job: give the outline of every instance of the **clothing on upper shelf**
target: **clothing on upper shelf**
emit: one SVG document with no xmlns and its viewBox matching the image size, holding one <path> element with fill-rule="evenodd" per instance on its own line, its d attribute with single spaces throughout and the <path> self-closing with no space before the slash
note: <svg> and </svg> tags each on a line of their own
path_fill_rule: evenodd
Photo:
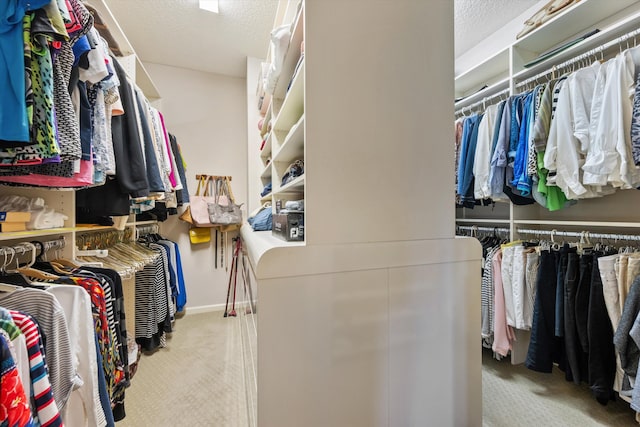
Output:
<svg viewBox="0 0 640 427">
<path fill-rule="evenodd" d="M 168 195 L 184 189 L 178 165 L 183 163 L 170 141 L 164 119 L 126 74 L 120 62 L 113 54 L 118 48 L 109 44 L 114 42 L 97 11 L 79 0 L 49 1 L 37 0 L 29 3 L 9 2 L 0 11 L 6 22 L 0 34 L 4 60 L 0 62 L 0 76 L 6 95 L 0 105 L 0 181 L 8 185 L 24 185 L 48 187 L 89 187 L 97 193 L 94 200 L 104 196 L 99 187 L 109 179 L 117 180 L 119 192 L 107 191 L 120 215 L 128 215 L 129 198 L 145 198 L 151 205 L 157 200 L 171 199 Z M 96 216 L 107 216 L 103 211 L 91 212 Z M 88 206 L 80 204 L 81 211 Z"/>
<path fill-rule="evenodd" d="M 551 211 L 558 210 L 573 204 L 576 200 L 606 196 L 620 189 L 634 189 L 640 187 L 640 144 L 639 140 L 640 100 L 637 95 L 636 67 L 640 64 L 640 48 L 631 48 L 624 51 L 604 64 L 598 62 L 543 84 L 539 84 L 530 91 L 512 96 L 496 105 L 489 106 L 485 112 L 458 119 L 456 123 L 457 182 L 456 195 L 458 205 L 471 208 L 482 199 L 505 200 L 505 195 L 515 204 L 530 204 L 534 200 Z M 469 190 L 473 182 L 474 192 Z"/>
</svg>

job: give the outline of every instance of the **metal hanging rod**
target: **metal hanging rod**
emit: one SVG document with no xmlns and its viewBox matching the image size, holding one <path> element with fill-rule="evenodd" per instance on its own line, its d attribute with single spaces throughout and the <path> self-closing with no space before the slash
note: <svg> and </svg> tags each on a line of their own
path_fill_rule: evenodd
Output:
<svg viewBox="0 0 640 427">
<path fill-rule="evenodd" d="M 28 242 L 24 242 L 11 246 L 4 246 L 0 247 L 0 256 L 6 258 L 8 256 L 23 255 L 31 251 L 35 251 L 35 257 L 39 256 L 53 249 L 59 250 L 64 248 L 66 243 L 64 237 L 60 237 L 62 238 L 42 242 L 38 241 Z"/>
<path fill-rule="evenodd" d="M 516 88 L 527 86 L 541 78 L 559 72 L 565 68 L 578 62 L 583 61 L 593 56 L 597 58 L 598 54 L 600 54 L 600 59 L 603 60 L 605 51 L 616 45 L 620 45 L 624 42 L 636 37 L 640 34 L 640 28 L 632 31 L 603 44 L 584 53 L 576 56 L 558 65 L 554 65 L 552 68 L 538 74 L 523 81 L 516 84 Z"/>
<path fill-rule="evenodd" d="M 455 116 L 464 115 L 465 111 L 471 112 L 472 111 L 479 106 L 483 106 L 482 107 L 483 112 L 486 108 L 488 101 L 498 98 L 502 100 L 504 96 L 505 98 L 509 95 L 510 89 L 506 88 L 495 93 L 484 97 L 482 100 L 477 101 L 467 106 L 464 106 L 457 110 L 456 109 Z M 495 102 L 491 102 L 489 105 L 495 104 Z"/>
<path fill-rule="evenodd" d="M 64 236 L 60 238 L 55 240 L 51 240 L 43 242 L 43 248 L 44 252 L 46 252 L 52 249 L 62 249 L 65 247 L 66 243 Z"/>
<path fill-rule="evenodd" d="M 617 240 L 640 241 L 640 235 L 611 234 L 601 233 L 593 233 L 586 231 L 574 232 L 551 230 L 521 229 L 517 229 L 517 234 L 528 234 L 538 236 L 546 235 L 551 236 L 573 237 L 578 238 L 591 238 L 600 239 Z"/>
<path fill-rule="evenodd" d="M 146 224 L 144 225 L 136 226 L 136 239 L 143 236 L 150 234 L 157 234 L 159 231 L 159 225 L 157 224 Z"/>
<path fill-rule="evenodd" d="M 461 231 L 468 231 L 472 233 L 476 232 L 487 233 L 511 233 L 509 228 L 500 227 L 468 226 L 456 226 L 456 230 Z"/>
</svg>

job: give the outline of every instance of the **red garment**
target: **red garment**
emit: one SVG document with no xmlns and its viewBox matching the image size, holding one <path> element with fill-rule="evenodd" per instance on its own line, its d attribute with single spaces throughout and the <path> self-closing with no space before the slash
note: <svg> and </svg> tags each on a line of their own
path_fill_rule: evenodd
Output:
<svg viewBox="0 0 640 427">
<path fill-rule="evenodd" d="M 0 335 L 0 345 L 1 365 L 2 369 L 0 373 L 0 422 L 7 422 L 9 426 L 14 427 L 33 426 L 29 405 L 16 365 L 11 355 L 8 344 L 4 336 Z"/>
</svg>

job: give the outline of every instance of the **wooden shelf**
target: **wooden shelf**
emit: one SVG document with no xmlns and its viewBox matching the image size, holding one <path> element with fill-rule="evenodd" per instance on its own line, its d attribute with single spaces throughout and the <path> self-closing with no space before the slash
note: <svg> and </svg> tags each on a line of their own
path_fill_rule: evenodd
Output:
<svg viewBox="0 0 640 427">
<path fill-rule="evenodd" d="M 32 240 L 39 237 L 46 237 L 56 235 L 73 233 L 77 229 L 70 227 L 66 227 L 62 228 L 39 230 L 31 230 L 12 232 L 0 232 L 0 241 L 20 239 L 28 239 Z"/>
</svg>

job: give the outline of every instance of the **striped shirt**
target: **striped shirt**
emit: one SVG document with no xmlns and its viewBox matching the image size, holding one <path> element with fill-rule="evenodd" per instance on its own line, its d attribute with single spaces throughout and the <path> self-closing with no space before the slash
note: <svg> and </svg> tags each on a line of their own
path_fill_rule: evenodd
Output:
<svg viewBox="0 0 640 427">
<path fill-rule="evenodd" d="M 76 373 L 70 348 L 68 329 L 64 312 L 55 296 L 45 291 L 31 288 L 22 288 L 0 297 L 0 306 L 13 310 L 25 312 L 33 316 L 46 338 L 45 347 L 45 358 L 49 371 L 49 375 L 54 398 L 59 408 L 63 408 L 74 388 L 81 386 L 82 381 Z"/>
<path fill-rule="evenodd" d="M 62 426 L 63 424 L 56 402 L 53 395 L 49 379 L 47 366 L 43 357 L 41 349 L 44 348 L 38 326 L 31 316 L 23 312 L 12 310 L 10 313 L 15 323 L 25 336 L 29 358 L 32 397 L 35 403 L 34 408 L 39 422 L 42 427 Z"/>
</svg>

